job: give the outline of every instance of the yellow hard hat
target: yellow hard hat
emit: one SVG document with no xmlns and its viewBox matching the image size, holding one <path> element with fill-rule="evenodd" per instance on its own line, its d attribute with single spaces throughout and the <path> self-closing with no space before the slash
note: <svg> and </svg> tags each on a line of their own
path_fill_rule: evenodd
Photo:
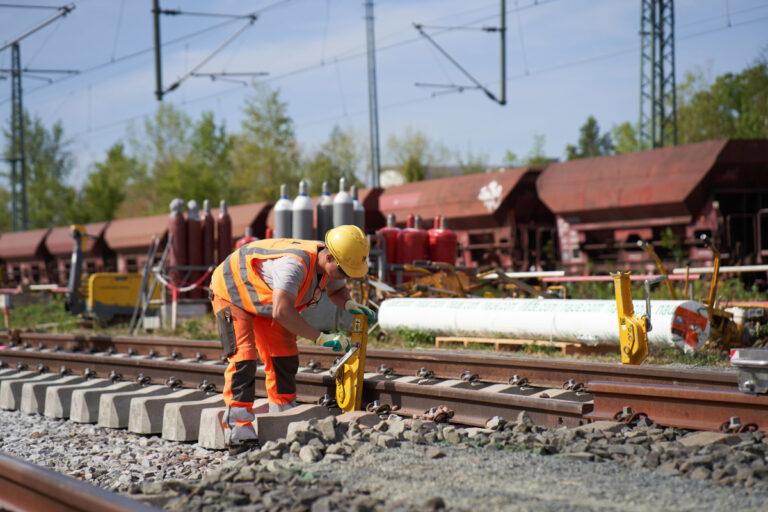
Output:
<svg viewBox="0 0 768 512">
<path fill-rule="evenodd" d="M 366 275 L 368 271 L 368 266 L 367 259 L 369 252 L 369 243 L 363 231 L 358 227 L 354 225 L 342 225 L 334 228 L 328 231 L 325 236 L 325 244 L 345 274 L 350 277 L 355 278 L 360 278 Z"/>
</svg>

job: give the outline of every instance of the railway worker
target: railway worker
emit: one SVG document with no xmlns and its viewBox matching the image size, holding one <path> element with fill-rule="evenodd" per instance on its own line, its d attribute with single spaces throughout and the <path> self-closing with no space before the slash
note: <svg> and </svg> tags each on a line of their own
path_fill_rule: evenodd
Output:
<svg viewBox="0 0 768 512">
<path fill-rule="evenodd" d="M 375 319 L 373 311 L 351 299 L 346 286 L 346 277 L 361 278 L 367 274 L 369 245 L 364 233 L 358 226 L 342 225 L 327 231 L 325 243 L 295 239 L 268 239 L 251 242 L 234 251 L 213 272 L 210 285 L 212 305 L 223 349 L 228 358 L 223 395 L 227 410 L 224 423 L 226 443 L 235 454 L 258 443 L 252 424 L 254 419 L 255 377 L 258 356 L 264 364 L 265 382 L 270 412 L 284 411 L 296 405 L 296 375 L 299 364 L 296 336 L 301 336 L 339 352 L 349 349 L 350 339 L 343 333 L 323 333 L 306 322 L 299 313 L 317 303 L 324 289 L 335 306 L 354 313 L 366 314 L 372 323 Z"/>
</svg>

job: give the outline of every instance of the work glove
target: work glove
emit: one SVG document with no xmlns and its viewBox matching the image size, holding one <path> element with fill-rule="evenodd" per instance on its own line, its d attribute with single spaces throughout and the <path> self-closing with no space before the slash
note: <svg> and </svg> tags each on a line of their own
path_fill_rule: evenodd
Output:
<svg viewBox="0 0 768 512">
<path fill-rule="evenodd" d="M 342 333 L 321 333 L 315 341 L 316 345 L 318 343 L 325 347 L 331 348 L 335 352 L 348 352 L 350 348 L 350 341 L 349 337 Z"/>
<path fill-rule="evenodd" d="M 345 304 L 345 310 L 352 314 L 363 314 L 367 317 L 369 325 L 372 325 L 376 320 L 376 313 L 371 309 L 366 306 L 351 299 L 348 299 Z"/>
</svg>

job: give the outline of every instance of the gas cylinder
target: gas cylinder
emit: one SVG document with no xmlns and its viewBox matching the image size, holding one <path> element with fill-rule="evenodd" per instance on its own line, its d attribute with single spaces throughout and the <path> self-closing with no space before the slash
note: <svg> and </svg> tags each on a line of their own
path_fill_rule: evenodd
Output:
<svg viewBox="0 0 768 512">
<path fill-rule="evenodd" d="M 436 262 L 442 262 L 455 265 L 456 261 L 457 245 L 457 234 L 451 230 L 446 228 L 445 216 L 436 216 L 434 219 L 433 228 L 428 231 L 429 256 L 431 261 Z"/>
<path fill-rule="evenodd" d="M 288 189 L 286 184 L 282 184 L 280 187 L 280 197 L 273 209 L 274 213 L 274 238 L 291 238 L 292 234 L 292 202 L 288 197 Z"/>
<path fill-rule="evenodd" d="M 305 179 L 299 182 L 299 192 L 292 205 L 292 237 L 297 239 L 310 240 L 314 240 L 313 219 L 313 208 L 311 199 L 308 196 L 308 185 Z"/>
<path fill-rule="evenodd" d="M 187 204 L 188 211 L 187 220 L 187 264 L 191 266 L 202 266 L 203 262 L 203 239 L 202 224 L 198 206 L 196 200 L 190 200 Z M 199 270 L 189 272 L 187 281 L 191 282 L 195 282 L 202 276 L 203 272 Z M 189 293 L 190 298 L 203 298 L 202 288 L 198 288 Z"/>
<path fill-rule="evenodd" d="M 351 191 L 351 195 L 353 203 L 353 214 L 354 224 L 364 231 L 365 231 L 365 212 L 364 208 L 358 199 L 358 191 L 356 186 L 352 184 Z"/>
<path fill-rule="evenodd" d="M 417 216 L 411 221 L 412 216 L 409 216 L 409 226 L 399 232 L 397 246 L 397 254 L 398 262 L 402 264 L 410 264 L 417 260 L 428 260 L 428 235 L 426 231 L 421 228 L 421 218 Z"/>
<path fill-rule="evenodd" d="M 330 188 L 328 182 L 324 181 L 322 184 L 322 194 L 317 206 L 317 240 L 324 240 L 326 232 L 333 227 L 333 200 L 330 194 Z"/>
<path fill-rule="evenodd" d="M 171 273 L 171 277 L 174 283 L 180 283 L 184 273 L 176 267 L 187 265 L 187 229 L 186 220 L 183 214 L 183 199 L 176 198 L 171 201 L 170 206 L 171 211 L 169 219 L 168 231 L 171 236 L 171 249 L 169 255 L 169 267 L 174 269 Z"/>
<path fill-rule="evenodd" d="M 387 217 L 387 225 L 377 231 L 379 235 L 384 238 L 386 250 L 386 264 L 394 264 L 399 263 L 397 247 L 398 241 L 398 236 L 401 230 L 396 227 L 396 219 L 394 214 L 389 214 Z"/>
<path fill-rule="evenodd" d="M 216 225 L 217 231 L 217 263 L 223 262 L 230 254 L 232 250 L 232 222 L 228 210 L 227 203 L 223 199 L 220 203 L 219 213 Z"/>
<path fill-rule="evenodd" d="M 211 213 L 210 202 L 207 198 L 203 203 L 202 229 L 203 233 L 203 265 L 210 266 L 215 263 L 214 257 L 215 243 L 214 235 L 215 229 L 215 222 Z"/>
<path fill-rule="evenodd" d="M 245 233 L 243 237 L 238 240 L 235 245 L 235 249 L 239 249 L 241 247 L 246 244 L 257 240 L 257 238 L 253 235 L 253 231 L 251 226 L 247 226 L 245 229 Z"/>
<path fill-rule="evenodd" d="M 347 183 L 346 179 L 342 177 L 339 182 L 339 191 L 336 195 L 333 202 L 333 223 L 334 227 L 339 227 L 337 226 L 354 224 L 354 210 L 352 198 L 347 191 Z"/>
</svg>

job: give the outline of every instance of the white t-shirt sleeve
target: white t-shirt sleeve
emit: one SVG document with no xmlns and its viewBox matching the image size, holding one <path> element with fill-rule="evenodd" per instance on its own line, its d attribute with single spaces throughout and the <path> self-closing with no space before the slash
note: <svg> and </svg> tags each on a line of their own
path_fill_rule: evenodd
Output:
<svg viewBox="0 0 768 512">
<path fill-rule="evenodd" d="M 273 290 L 282 290 L 294 297 L 298 295 L 301 285 L 305 278 L 305 269 L 301 262 L 290 256 L 286 256 L 280 258 L 264 261 L 261 266 L 261 271 L 262 277 L 267 285 Z"/>
</svg>

